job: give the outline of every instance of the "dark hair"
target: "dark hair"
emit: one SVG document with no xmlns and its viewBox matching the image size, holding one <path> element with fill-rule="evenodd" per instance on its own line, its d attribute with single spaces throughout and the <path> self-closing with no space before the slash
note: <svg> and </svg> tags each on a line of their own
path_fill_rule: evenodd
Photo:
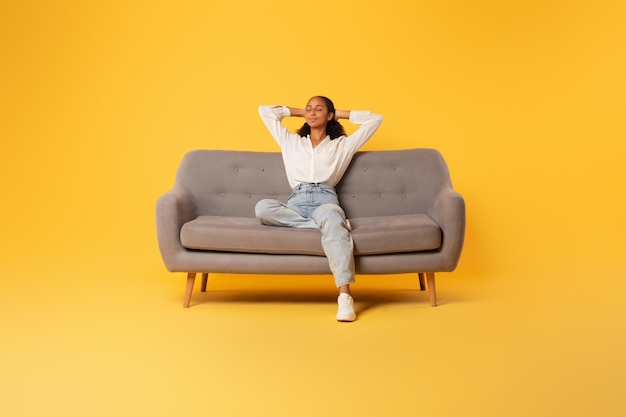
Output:
<svg viewBox="0 0 626 417">
<path fill-rule="evenodd" d="M 332 112 L 334 117 L 330 120 L 328 122 L 326 126 L 326 134 L 329 135 L 331 140 L 333 140 L 341 136 L 345 136 L 346 134 L 342 125 L 337 121 L 335 108 L 333 102 L 329 98 L 322 96 L 315 96 L 322 99 L 326 103 L 329 113 Z M 309 125 L 305 121 L 304 125 L 296 132 L 301 136 L 306 136 L 310 134 L 311 130 Z"/>
</svg>

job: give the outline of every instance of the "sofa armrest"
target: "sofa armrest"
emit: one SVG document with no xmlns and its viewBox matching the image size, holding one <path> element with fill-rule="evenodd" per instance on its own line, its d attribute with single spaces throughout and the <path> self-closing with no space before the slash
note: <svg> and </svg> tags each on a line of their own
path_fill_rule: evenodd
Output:
<svg viewBox="0 0 626 417">
<path fill-rule="evenodd" d="M 167 269 L 171 271 L 175 269 L 176 258 L 186 250 L 181 244 L 180 233 L 183 224 L 197 217 L 197 210 L 191 193 L 186 189 L 182 187 L 176 187 L 159 197 L 156 206 L 156 223 L 158 243 L 162 258 Z"/>
<path fill-rule="evenodd" d="M 466 219 L 466 214 L 465 203 L 461 194 L 449 187 L 442 189 L 429 208 L 428 213 L 440 227 L 442 231 L 442 245 L 439 253 L 444 257 L 445 270 L 449 272 L 455 269 L 459 261 L 464 242 Z"/>
</svg>

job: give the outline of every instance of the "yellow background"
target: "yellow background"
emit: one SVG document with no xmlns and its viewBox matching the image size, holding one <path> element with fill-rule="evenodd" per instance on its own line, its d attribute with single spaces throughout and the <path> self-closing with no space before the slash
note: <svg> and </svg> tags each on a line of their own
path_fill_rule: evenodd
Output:
<svg viewBox="0 0 626 417">
<path fill-rule="evenodd" d="M 0 226 L 0 321 L 0 414 L 8 416 L 137 416 L 141 415 L 284 416 L 358 415 L 435 416 L 622 416 L 626 411 L 625 275 L 623 264 L 626 241 L 624 185 L 626 178 L 626 3 L 622 1 L 458 1 L 361 0 L 297 2 L 187 1 L 0 1 L 0 135 L 2 143 Z M 384 125 L 364 149 L 438 148 L 448 163 L 455 187 L 465 196 L 468 216 L 466 245 L 457 271 L 438 275 L 439 307 L 431 309 L 412 276 L 359 277 L 354 289 L 360 320 L 350 325 L 334 323 L 334 292 L 328 277 L 212 276 L 208 294 L 195 293 L 191 310 L 181 309 L 184 275 L 165 272 L 156 245 L 154 208 L 157 197 L 172 186 L 176 169 L 185 151 L 201 148 L 273 151 L 277 149 L 256 114 L 259 103 L 303 106 L 311 95 L 329 95 L 340 109 L 367 109 L 384 114 Z"/>
</svg>

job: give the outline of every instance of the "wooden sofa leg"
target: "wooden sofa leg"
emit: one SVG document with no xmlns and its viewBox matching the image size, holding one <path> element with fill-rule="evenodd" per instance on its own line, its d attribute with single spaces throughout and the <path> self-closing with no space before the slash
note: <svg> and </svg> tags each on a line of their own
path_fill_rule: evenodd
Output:
<svg viewBox="0 0 626 417">
<path fill-rule="evenodd" d="M 202 273 L 202 279 L 201 292 L 206 292 L 207 285 L 208 281 L 208 273 Z"/>
<path fill-rule="evenodd" d="M 189 272 L 187 278 L 186 288 L 185 293 L 183 305 L 184 308 L 189 308 L 191 298 L 195 281 L 196 273 Z"/>
<path fill-rule="evenodd" d="M 435 274 L 431 272 L 427 272 L 429 273 L 426 273 L 426 277 L 428 286 L 428 290 L 430 298 L 431 306 L 436 308 L 437 304 L 437 300 L 435 282 Z"/>
<path fill-rule="evenodd" d="M 420 291 L 424 291 L 425 289 L 424 273 L 418 273 L 420 289 Z"/>
</svg>

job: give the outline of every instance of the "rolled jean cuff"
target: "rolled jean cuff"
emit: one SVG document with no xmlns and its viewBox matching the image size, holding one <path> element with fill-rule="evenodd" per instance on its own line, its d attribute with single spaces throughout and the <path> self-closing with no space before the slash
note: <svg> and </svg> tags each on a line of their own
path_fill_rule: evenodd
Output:
<svg viewBox="0 0 626 417">
<path fill-rule="evenodd" d="M 352 284 L 356 282 L 354 275 L 353 277 L 352 277 L 345 279 L 336 279 L 335 282 L 337 288 L 342 287 L 340 286 Z"/>
</svg>

